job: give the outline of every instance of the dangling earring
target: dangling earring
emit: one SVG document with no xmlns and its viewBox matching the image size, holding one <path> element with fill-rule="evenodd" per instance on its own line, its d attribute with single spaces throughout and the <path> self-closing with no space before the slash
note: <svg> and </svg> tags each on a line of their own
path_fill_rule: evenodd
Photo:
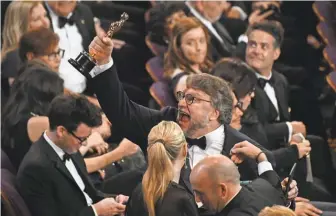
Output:
<svg viewBox="0 0 336 216">
<path fill-rule="evenodd" d="M 187 161 L 188 161 L 189 161 L 189 157 L 186 157 L 185 159 L 184 168 L 187 169 L 188 168 Z M 187 159 L 188 159 L 188 160 L 187 160 Z"/>
</svg>

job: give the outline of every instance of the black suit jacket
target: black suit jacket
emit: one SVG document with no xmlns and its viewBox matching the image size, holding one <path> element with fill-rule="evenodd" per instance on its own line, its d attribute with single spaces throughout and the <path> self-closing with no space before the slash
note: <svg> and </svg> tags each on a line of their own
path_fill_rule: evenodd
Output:
<svg viewBox="0 0 336 216">
<path fill-rule="evenodd" d="M 274 84 L 273 86 L 277 100 L 279 109 L 279 114 L 280 120 L 278 121 L 276 120 L 277 112 L 274 106 L 268 97 L 265 91 L 257 84 L 255 91 L 255 96 L 251 104 L 252 107 L 256 110 L 258 117 L 260 123 L 263 124 L 265 130 L 268 138 L 270 142 L 275 143 L 288 143 L 289 132 L 285 121 L 290 121 L 290 116 L 288 108 L 289 108 L 288 103 L 289 90 L 288 83 L 285 77 L 281 74 L 273 70 L 272 75 L 274 80 Z"/>
<path fill-rule="evenodd" d="M 152 127 L 164 120 L 169 121 L 175 121 L 177 116 L 177 109 L 173 107 L 166 107 L 160 111 L 147 108 L 130 101 L 123 89 L 121 82 L 119 80 L 115 66 L 112 67 L 100 74 L 98 76 L 91 80 L 95 93 L 104 112 L 112 123 L 114 132 L 117 131 L 120 135 L 129 139 L 140 146 L 144 152 L 146 152 L 147 146 L 147 137 Z M 256 145 L 265 151 L 270 161 L 274 164 L 273 154 L 268 151 L 254 141 L 227 125 L 225 125 L 225 136 L 223 154 L 228 155 L 234 144 L 242 141 L 247 140 Z M 257 177 L 257 166 L 254 160 L 245 160 L 239 167 L 242 179 L 246 180 L 250 180 Z M 190 168 L 186 169 L 182 169 L 180 183 L 192 191 L 189 180 Z"/>
<path fill-rule="evenodd" d="M 171 182 L 166 191 L 162 199 L 158 201 L 155 205 L 155 209 L 156 215 L 165 216 L 198 216 L 198 210 L 193 193 L 192 193 L 174 182 Z M 133 192 L 129 199 L 126 209 L 126 216 L 147 216 L 148 214 L 143 197 L 142 184 L 139 184 Z"/>
<path fill-rule="evenodd" d="M 248 216 L 257 216 L 262 209 L 267 206 L 280 205 L 285 205 L 285 200 L 284 195 L 281 189 L 281 185 L 280 180 L 275 171 L 267 171 L 262 174 L 259 178 L 255 180 L 249 185 L 243 186 L 241 190 L 221 212 L 216 215 L 219 216 Z"/>
<path fill-rule="evenodd" d="M 32 214 L 35 216 L 76 216 L 95 216 L 92 207 L 88 206 L 85 197 L 68 170 L 57 154 L 43 136 L 35 143 L 34 143 L 24 158 L 17 174 L 17 185 L 19 190 Z M 85 191 L 95 203 L 103 199 L 104 195 L 95 189 L 88 178 L 88 174 L 86 168 L 83 158 L 78 151 L 78 153 L 72 155 L 72 160 L 85 185 Z"/>
<path fill-rule="evenodd" d="M 292 145 L 284 147 L 278 148 L 279 144 L 273 143 L 268 140 L 264 127 L 259 122 L 257 118 L 256 113 L 251 110 L 252 109 L 247 109 L 241 121 L 241 126 L 240 132 L 247 135 L 247 136 L 256 141 L 264 147 L 272 152 L 274 156 L 275 160 L 276 167 L 276 171 L 279 171 L 284 168 L 291 168 L 294 163 L 298 161 L 298 149 L 296 145 Z"/>
<path fill-rule="evenodd" d="M 78 2 L 73 12 L 73 17 L 75 24 L 77 27 L 82 37 L 82 44 L 84 49 L 87 50 L 91 42 L 95 36 L 96 34 L 94 24 L 94 19 L 93 21 L 94 16 L 90 8 L 86 5 L 82 3 Z M 51 23 L 51 19 L 49 12 L 49 11 L 46 5 L 46 2 L 43 2 L 44 6 L 47 12 L 47 15 Z M 51 24 L 51 28 L 53 28 L 53 25 Z"/>
</svg>

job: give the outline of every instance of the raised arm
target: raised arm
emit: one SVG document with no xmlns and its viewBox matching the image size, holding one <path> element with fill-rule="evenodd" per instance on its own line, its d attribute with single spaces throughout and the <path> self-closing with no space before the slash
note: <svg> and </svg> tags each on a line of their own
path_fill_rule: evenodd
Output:
<svg viewBox="0 0 336 216">
<path fill-rule="evenodd" d="M 113 47 L 113 43 L 111 39 L 106 37 L 97 36 L 90 44 L 90 53 L 95 53 L 95 58 L 99 66 L 96 66 L 90 73 L 93 78 L 88 82 L 92 82 L 92 85 L 99 102 L 104 112 L 115 128 L 122 133 L 123 136 L 140 145 L 142 149 L 146 149 L 146 141 L 148 133 L 153 126 L 162 120 L 173 120 L 171 116 L 175 116 L 172 108 L 168 108 L 161 112 L 144 107 L 133 102 L 128 98 L 118 77 L 116 67 L 111 57 Z"/>
</svg>

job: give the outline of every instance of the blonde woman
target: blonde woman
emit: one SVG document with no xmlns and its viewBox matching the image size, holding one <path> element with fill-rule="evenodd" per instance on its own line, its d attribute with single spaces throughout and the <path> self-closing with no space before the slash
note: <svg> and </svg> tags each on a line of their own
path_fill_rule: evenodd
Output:
<svg viewBox="0 0 336 216">
<path fill-rule="evenodd" d="M 21 36 L 25 33 L 31 31 L 41 28 L 41 27 L 48 28 L 50 27 L 50 22 L 48 18 L 45 10 L 41 2 L 37 1 L 12 1 L 9 5 L 6 11 L 4 19 L 4 24 L 2 34 L 3 43 L 1 51 L 1 58 L 2 84 L 2 89 L 4 92 L 5 96 L 9 96 L 9 87 L 13 82 L 21 65 L 21 61 L 19 57 L 18 51 L 18 47 Z"/>
<path fill-rule="evenodd" d="M 137 215 L 162 216 L 180 216 L 196 216 L 198 215 L 196 203 L 193 194 L 179 184 L 180 174 L 181 169 L 184 167 L 187 153 L 187 144 L 182 130 L 175 122 L 169 121 L 163 121 L 152 128 L 148 136 L 148 146 L 147 150 L 148 154 L 148 167 L 145 173 L 141 184 L 134 190 L 126 208 L 126 215 L 129 216 Z"/>
</svg>

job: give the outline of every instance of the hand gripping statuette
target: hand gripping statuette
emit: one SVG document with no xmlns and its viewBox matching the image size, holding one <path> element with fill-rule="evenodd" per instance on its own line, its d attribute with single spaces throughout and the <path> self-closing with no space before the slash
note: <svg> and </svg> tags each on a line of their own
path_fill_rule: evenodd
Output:
<svg viewBox="0 0 336 216">
<path fill-rule="evenodd" d="M 92 69 L 96 66 L 95 54 L 93 53 L 89 53 L 85 51 L 83 51 L 74 59 L 70 58 L 68 61 L 69 63 L 85 76 L 87 76 Z M 108 31 L 106 36 L 112 38 L 113 34 L 120 30 L 123 25 L 124 25 L 125 21 L 129 18 L 128 14 L 124 12 L 121 16 L 120 20 L 112 23 L 111 24 Z"/>
</svg>

